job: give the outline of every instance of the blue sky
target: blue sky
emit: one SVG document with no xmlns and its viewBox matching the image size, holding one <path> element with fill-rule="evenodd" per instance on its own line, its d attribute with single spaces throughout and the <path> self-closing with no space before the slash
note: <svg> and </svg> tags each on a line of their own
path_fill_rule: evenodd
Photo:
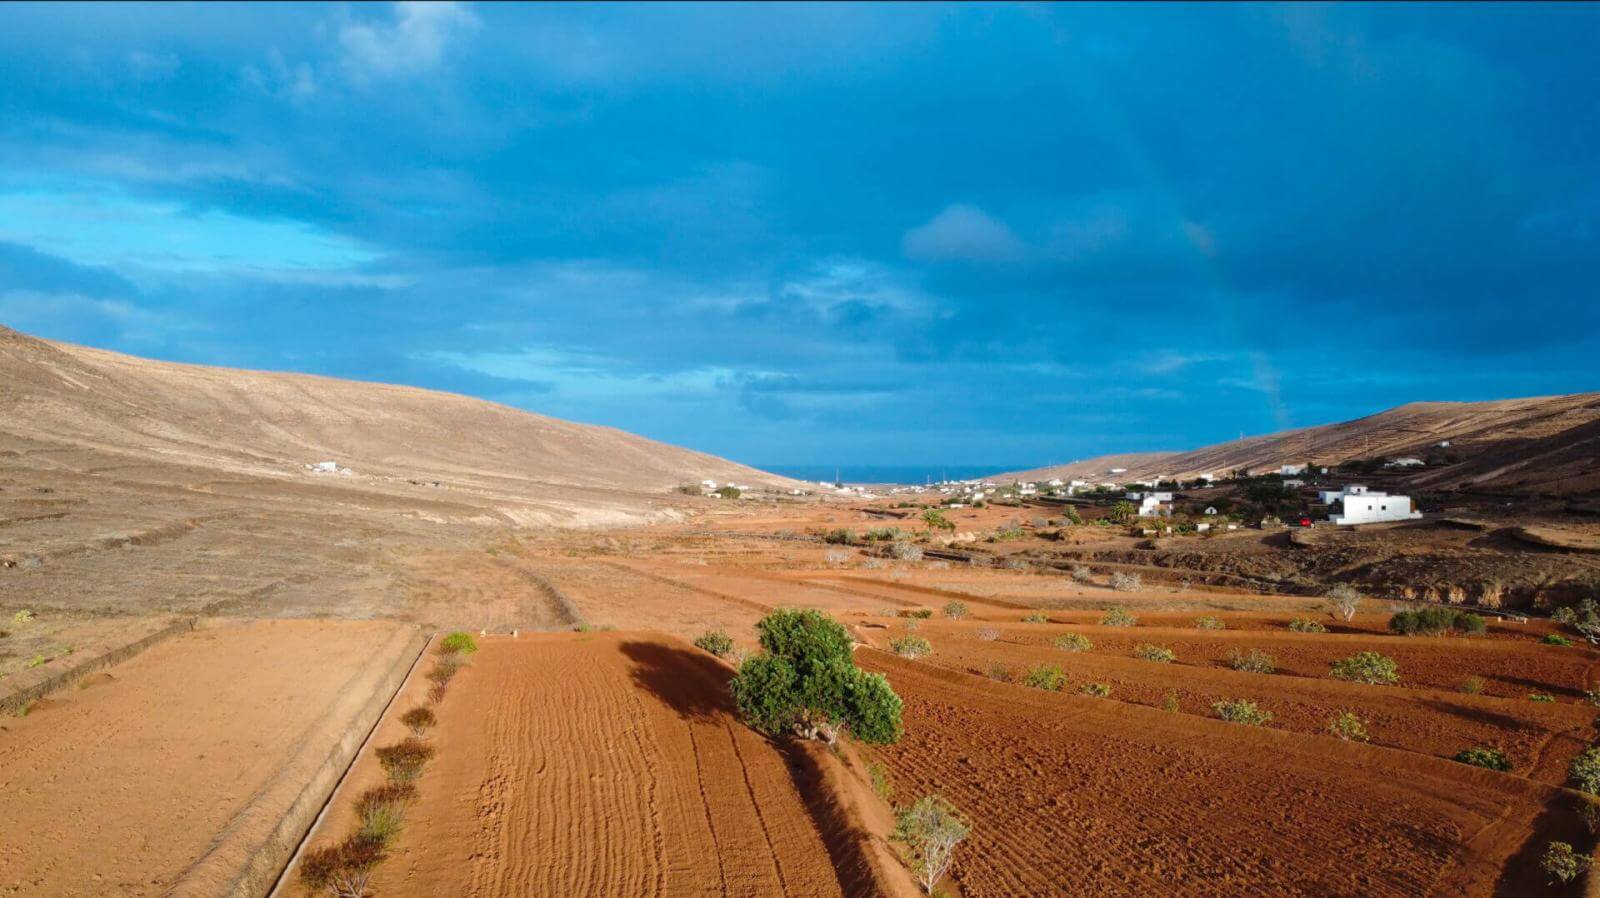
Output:
<svg viewBox="0 0 1600 898">
<path fill-rule="evenodd" d="M 458 391 L 573 420 L 602 423 L 757 464 L 1041 464 L 1115 451 L 1190 447 L 1238 436 L 1355 417 L 1411 400 L 1495 398 L 1600 389 L 1600 243 L 1600 6 L 233 6 L 6 6 L 0 7 L 0 321 L 27 332 L 158 358 L 389 381 Z"/>
</svg>

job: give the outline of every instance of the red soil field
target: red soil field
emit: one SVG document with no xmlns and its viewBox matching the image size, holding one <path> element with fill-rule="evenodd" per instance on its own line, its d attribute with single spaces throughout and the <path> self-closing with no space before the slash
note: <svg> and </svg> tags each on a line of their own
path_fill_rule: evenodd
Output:
<svg viewBox="0 0 1600 898">
<path fill-rule="evenodd" d="M 656 895 L 823 896 L 844 894 L 834 862 L 784 755 L 735 719 L 726 692 L 729 669 L 685 643 L 656 634 L 614 632 L 484 638 L 438 708 L 437 756 L 418 783 L 420 794 L 389 861 L 380 867 L 371 891 L 382 896 Z M 382 778 L 374 760 L 365 753 L 312 841 L 316 845 L 330 843 L 353 829 L 350 798 Z M 394 718 L 419 699 L 427 682 L 415 676 L 391 710 L 375 744 L 400 737 Z"/>
<path fill-rule="evenodd" d="M 893 772 L 897 799 L 941 792 L 976 821 L 971 839 L 958 855 L 952 877 L 966 898 L 1046 894 L 1163 895 L 1469 896 L 1551 894 L 1534 863 L 1547 838 L 1578 839 L 1579 826 L 1556 789 L 1524 779 L 1415 754 L 1274 730 L 1264 730 L 1134 705 L 997 683 L 864 648 L 857 661 L 886 674 L 906 703 L 904 740 L 874 752 Z"/>
<path fill-rule="evenodd" d="M 294 759 L 326 760 L 350 700 L 375 691 L 378 672 L 414 657 L 418 637 L 411 628 L 384 622 L 261 621 L 209 626 L 178 636 L 39 703 L 25 718 L 4 720 L 0 737 L 0 894 L 36 896 L 163 895 L 215 845 L 233 846 L 236 854 L 225 866 L 242 865 L 286 807 L 309 774 Z M 258 829 L 260 839 L 240 838 Z"/>
</svg>

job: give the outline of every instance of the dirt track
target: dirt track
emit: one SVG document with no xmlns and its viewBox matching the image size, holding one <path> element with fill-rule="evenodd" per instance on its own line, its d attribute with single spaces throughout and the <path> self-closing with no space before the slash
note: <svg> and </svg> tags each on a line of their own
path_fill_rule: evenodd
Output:
<svg viewBox="0 0 1600 898">
<path fill-rule="evenodd" d="M 421 795 L 391 860 L 381 867 L 372 890 L 382 896 L 692 896 L 842 895 L 831 856 L 780 753 L 733 718 L 724 689 L 727 669 L 683 643 L 646 633 L 599 633 L 486 638 L 441 705 L 436 739 L 439 756 L 419 783 Z M 348 802 L 343 799 L 315 836 L 319 845 L 351 827 Z M 363 757 L 350 786 L 377 781 L 376 764 Z M 396 704 L 396 713 L 409 706 L 409 695 Z"/>
<path fill-rule="evenodd" d="M 1569 820 L 1552 832 L 1540 818 L 1557 794 L 1546 786 L 1445 761 L 1290 733 L 1264 731 L 1131 705 L 1005 685 L 864 650 L 860 662 L 886 672 L 906 704 L 906 739 L 877 753 L 891 766 L 901 795 L 940 791 L 982 823 L 958 861 L 954 877 L 967 897 L 1056 894 L 1137 895 L 1521 895 L 1545 889 L 1528 856 L 1536 824 L 1544 837 L 1576 838 Z"/>
<path fill-rule="evenodd" d="M 310 773 L 297 767 L 280 783 L 277 776 L 306 750 L 325 760 L 343 722 L 329 714 L 373 689 L 383 668 L 407 661 L 403 650 L 417 638 L 410 628 L 384 622 L 273 621 L 208 626 L 173 639 L 40 703 L 25 719 L 6 718 L 0 738 L 0 893 L 32 896 L 164 895 L 207 851 L 219 845 L 234 855 L 219 866 L 241 870 L 269 839 Z"/>
</svg>

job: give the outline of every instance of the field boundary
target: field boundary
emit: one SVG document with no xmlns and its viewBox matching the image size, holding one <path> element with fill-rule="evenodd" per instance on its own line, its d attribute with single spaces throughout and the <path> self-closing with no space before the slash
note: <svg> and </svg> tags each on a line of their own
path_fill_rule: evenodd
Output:
<svg viewBox="0 0 1600 898">
<path fill-rule="evenodd" d="M 254 898 L 274 892 L 292 860 L 300 853 L 310 832 L 336 794 L 346 775 L 430 645 L 432 635 L 412 627 L 394 661 L 369 684 L 358 674 L 349 685 L 357 688 L 345 691 L 356 705 L 352 713 L 341 715 L 349 704 L 336 702 L 322 718 L 323 724 L 344 717 L 344 725 L 330 751 L 325 741 L 311 741 L 280 768 L 276 776 L 243 808 L 165 894 L 171 898 Z M 252 833 L 249 818 L 276 789 L 294 789 L 296 780 L 300 785 L 274 825 L 261 837 Z M 241 855 L 248 858 L 241 867 L 236 858 Z"/>
<path fill-rule="evenodd" d="M 19 686 L 0 698 L 0 714 L 18 714 L 31 703 L 63 689 L 87 675 L 130 659 L 152 646 L 183 633 L 190 632 L 196 627 L 198 618 L 184 617 L 170 622 L 165 626 L 118 645 L 114 645 L 97 655 L 81 657 L 71 656 L 77 663 L 57 669 L 51 664 L 39 669 L 15 673 L 6 679 L 12 681 L 34 679 L 31 684 Z"/>
</svg>

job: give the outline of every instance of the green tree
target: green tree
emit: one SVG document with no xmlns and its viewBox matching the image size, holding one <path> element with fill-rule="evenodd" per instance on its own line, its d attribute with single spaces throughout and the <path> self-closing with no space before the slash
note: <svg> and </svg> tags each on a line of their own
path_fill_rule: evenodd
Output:
<svg viewBox="0 0 1600 898">
<path fill-rule="evenodd" d="M 1124 523 L 1132 519 L 1137 509 L 1131 502 L 1124 500 L 1117 502 L 1110 507 L 1109 518 L 1115 522 Z"/>
<path fill-rule="evenodd" d="M 922 514 L 921 519 L 929 530 L 955 530 L 955 525 L 947 517 L 944 510 L 939 508 L 926 508 Z"/>
<path fill-rule="evenodd" d="M 843 626 L 819 610 L 778 610 L 757 623 L 763 653 L 744 661 L 730 686 L 742 717 L 751 727 L 773 736 L 788 734 L 834 743 L 841 727 L 868 743 L 893 743 L 902 733 L 902 702 L 882 675 L 865 672 L 855 666 L 851 651 L 852 640 Z"/>
</svg>

